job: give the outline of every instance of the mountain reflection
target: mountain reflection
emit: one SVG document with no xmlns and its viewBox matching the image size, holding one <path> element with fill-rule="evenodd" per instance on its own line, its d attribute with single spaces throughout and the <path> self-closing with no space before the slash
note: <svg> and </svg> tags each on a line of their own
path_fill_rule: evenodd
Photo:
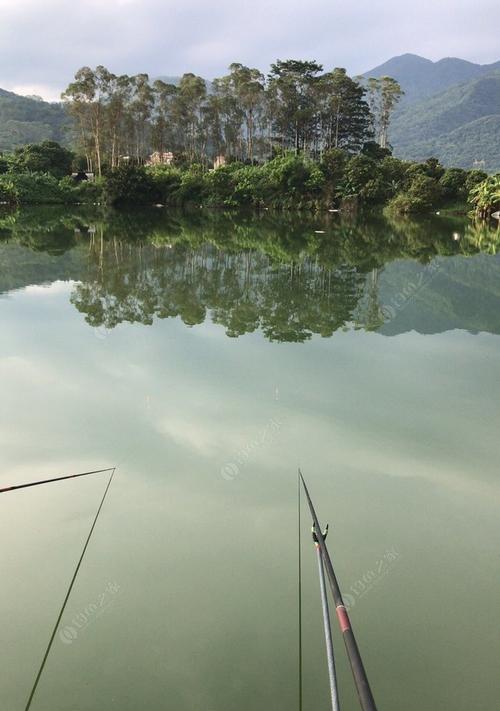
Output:
<svg viewBox="0 0 500 711">
<path fill-rule="evenodd" d="M 301 218 L 289 215 L 234 215 L 207 211 L 178 215 L 159 210 L 102 214 L 45 209 L 25 211 L 0 219 L 0 287 L 2 291 L 57 279 L 76 280 L 70 300 L 91 326 L 111 329 L 123 322 L 152 324 L 154 319 L 178 317 L 189 327 L 209 319 L 223 327 L 230 338 L 260 330 L 272 341 L 303 342 L 315 334 L 326 337 L 343 328 L 360 328 L 395 333 L 415 328 L 427 333 L 454 327 L 499 332 L 498 301 L 500 264 L 496 256 L 499 234 L 457 218 L 435 218 L 417 221 L 390 220 L 379 215 L 347 221 L 330 216 Z"/>
</svg>

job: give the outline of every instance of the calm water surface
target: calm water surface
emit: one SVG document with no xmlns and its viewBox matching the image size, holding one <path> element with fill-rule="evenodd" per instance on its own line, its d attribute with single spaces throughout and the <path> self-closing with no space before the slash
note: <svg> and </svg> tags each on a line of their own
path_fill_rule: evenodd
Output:
<svg viewBox="0 0 500 711">
<path fill-rule="evenodd" d="M 38 711 L 155 709 L 223 711 L 297 708 L 297 466 L 302 466 L 322 520 L 331 522 L 330 545 L 379 708 L 388 711 L 496 709 L 500 688 L 499 584 L 500 268 L 496 236 L 447 217 L 418 223 L 388 222 L 380 217 L 348 223 L 325 218 L 230 217 L 222 214 L 175 216 L 160 211 L 128 216 L 32 210 L 0 219 L 0 485 L 117 464 L 117 473 L 60 626 L 32 707 Z M 1 633 L 0 707 L 8 711 L 23 709 L 105 484 L 98 476 L 3 495 L 0 502 Z M 304 710 L 328 709 L 328 689 L 315 556 L 304 514 Z M 344 711 L 357 709 L 342 644 L 336 636 L 339 678 Z"/>
</svg>

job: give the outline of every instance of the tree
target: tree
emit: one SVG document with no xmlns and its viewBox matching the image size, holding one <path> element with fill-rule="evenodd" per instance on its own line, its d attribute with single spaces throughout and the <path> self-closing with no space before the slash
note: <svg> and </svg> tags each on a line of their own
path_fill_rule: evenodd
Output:
<svg viewBox="0 0 500 711">
<path fill-rule="evenodd" d="M 207 93 L 205 80 L 191 73 L 182 75 L 173 105 L 173 114 L 181 132 L 183 146 L 190 160 L 200 157 L 202 151 L 207 139 L 199 133 L 202 125 L 202 108 Z"/>
<path fill-rule="evenodd" d="M 320 98 L 320 114 L 321 128 L 320 133 L 322 145 L 325 149 L 336 148 L 342 148 L 351 151 L 358 151 L 372 136 L 370 108 L 364 98 L 366 91 L 361 85 L 348 76 L 345 69 L 337 68 L 321 77 L 318 87 Z"/>
<path fill-rule="evenodd" d="M 235 97 L 242 110 L 244 118 L 246 133 L 246 158 L 253 162 L 254 154 L 254 141 L 256 122 L 263 108 L 264 88 L 264 75 L 257 69 L 252 69 L 237 63 L 230 64 L 230 80 L 232 84 Z"/>
<path fill-rule="evenodd" d="M 152 130 L 152 146 L 162 154 L 165 150 L 167 145 L 172 148 L 174 143 L 173 126 L 173 104 L 178 90 L 176 86 L 172 84 L 168 84 L 161 80 L 156 80 L 153 84 L 153 90 L 155 93 L 155 99 L 154 118 Z"/>
<path fill-rule="evenodd" d="M 109 98 L 110 86 L 113 76 L 106 68 L 101 65 L 94 70 L 84 66 L 76 72 L 74 82 L 70 84 L 62 95 L 62 99 L 69 104 L 69 109 L 79 123 L 81 145 L 88 159 L 88 167 L 92 170 L 92 158 L 95 157 L 97 173 L 100 177 L 102 170 L 102 153 L 103 133 L 105 129 L 104 121 L 104 111 L 105 97 Z"/>
<path fill-rule="evenodd" d="M 81 68 L 63 95 L 68 110 L 75 119 L 79 146 L 86 159 L 88 170 L 116 169 L 125 155 L 139 165 L 144 163 L 153 149 L 163 154 L 167 148 L 189 163 L 195 162 L 205 167 L 215 155 L 250 162 L 290 149 L 316 160 L 331 149 L 343 149 L 352 155 L 368 148 L 373 138 L 373 124 L 377 123 L 380 143 L 386 144 L 388 122 L 398 97 L 397 82 L 387 77 L 369 82 L 368 97 L 378 114 L 372 117 L 365 87 L 348 76 L 342 67 L 324 73 L 321 65 L 314 61 L 296 60 L 278 60 L 271 68 L 267 81 L 259 70 L 237 63 L 230 64 L 228 75 L 214 79 L 209 93 L 205 80 L 191 73 L 184 74 L 177 86 L 158 80 L 151 82 L 147 74 L 117 76 L 103 66 Z M 388 149 L 379 148 L 377 158 L 381 159 Z M 375 145 L 369 154 L 374 156 Z"/>
<path fill-rule="evenodd" d="M 130 106 L 130 113 L 132 121 L 135 143 L 135 156 L 138 163 L 141 163 L 147 152 L 149 121 L 151 117 L 154 104 L 155 95 L 153 89 L 150 85 L 148 75 L 143 73 L 132 77 L 132 96 Z"/>
<path fill-rule="evenodd" d="M 379 143 L 382 148 L 386 148 L 388 143 L 388 131 L 392 115 L 397 104 L 405 93 L 395 79 L 385 76 L 380 78 L 368 78 L 368 102 L 374 118 L 375 127 L 379 138 Z"/>
<path fill-rule="evenodd" d="M 57 178 L 61 178 L 71 173 L 72 163 L 75 154 L 53 141 L 44 141 L 39 144 L 28 144 L 15 150 L 12 160 L 12 170 L 19 171 L 49 173 Z"/>
<path fill-rule="evenodd" d="M 244 121 L 244 112 L 238 101 L 235 91 L 232 77 L 230 75 L 214 80 L 213 85 L 213 91 L 207 102 L 206 117 L 209 123 L 209 129 L 213 137 L 213 143 L 217 154 L 223 154 L 243 159 L 243 143 L 242 128 Z"/>
<path fill-rule="evenodd" d="M 281 141 L 282 147 L 293 147 L 296 153 L 305 149 L 314 136 L 315 118 L 317 107 L 317 89 L 319 80 L 318 76 L 324 67 L 314 61 L 290 60 L 283 61 L 279 60 L 271 66 L 271 71 L 268 77 L 268 104 L 271 122 Z"/>
<path fill-rule="evenodd" d="M 119 163 L 120 154 L 124 147 L 124 127 L 129 107 L 132 89 L 132 82 L 130 77 L 126 75 L 116 76 L 111 74 L 110 79 L 107 112 L 107 128 L 109 133 L 110 149 L 110 164 L 112 169 L 116 168 Z"/>
</svg>

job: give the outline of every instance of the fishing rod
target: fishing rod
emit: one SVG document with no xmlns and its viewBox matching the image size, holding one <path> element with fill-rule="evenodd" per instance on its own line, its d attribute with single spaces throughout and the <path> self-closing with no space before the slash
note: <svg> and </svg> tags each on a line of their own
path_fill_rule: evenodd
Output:
<svg viewBox="0 0 500 711">
<path fill-rule="evenodd" d="M 298 523 L 298 641 L 299 691 L 299 711 L 303 710 L 303 660 L 302 637 L 302 565 L 301 522 L 301 485 L 300 478 L 298 475 L 297 480 L 297 501 Z"/>
<path fill-rule="evenodd" d="M 312 534 L 317 556 L 323 617 L 324 630 L 328 669 L 330 688 L 331 703 L 332 711 L 340 711 L 337 682 L 336 675 L 334 657 L 333 642 L 331 629 L 329 609 L 324 572 L 323 558 L 317 537 L 315 528 L 313 526 Z M 328 531 L 328 524 L 323 534 L 323 539 L 326 539 Z"/>
<path fill-rule="evenodd" d="M 75 582 L 91 538 L 109 489 L 112 482 L 116 467 L 114 467 L 103 471 L 111 471 L 109 479 L 92 524 L 79 559 L 69 585 L 61 608 L 52 631 L 51 636 L 38 671 L 24 711 L 29 711 L 51 649 L 56 633 L 65 610 Z M 92 474 L 98 472 L 88 472 Z M 72 477 L 62 477 L 66 479 Z"/>
<path fill-rule="evenodd" d="M 50 483 L 56 482 L 64 480 L 77 478 L 94 474 L 108 472 L 114 469 L 110 467 L 105 469 L 89 471 L 77 474 L 63 476 L 49 479 L 41 480 L 36 481 L 27 483 L 0 488 L 0 494 L 16 490 L 40 485 Z"/>
<path fill-rule="evenodd" d="M 302 473 L 299 468 L 299 476 L 306 496 L 313 521 L 314 530 L 328 577 L 336 610 L 337 617 L 344 641 L 362 711 L 376 711 L 376 707 L 367 676 L 346 608 L 344 604 L 341 592 L 333 567 L 318 518 Z"/>
</svg>

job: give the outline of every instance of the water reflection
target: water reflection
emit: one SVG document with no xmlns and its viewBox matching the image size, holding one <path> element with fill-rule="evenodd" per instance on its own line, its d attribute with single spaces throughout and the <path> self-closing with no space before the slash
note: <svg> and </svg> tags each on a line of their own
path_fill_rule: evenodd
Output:
<svg viewBox="0 0 500 711">
<path fill-rule="evenodd" d="M 399 711 L 404 697 L 406 710 L 492 708 L 499 693 L 495 663 L 500 651 L 491 621 L 500 614 L 496 582 L 498 526 L 499 396 L 498 338 L 484 334 L 472 337 L 462 330 L 499 332 L 498 265 L 494 236 L 474 244 L 472 230 L 460 219 L 390 224 L 381 217 L 349 222 L 264 216 L 235 218 L 216 213 L 175 216 L 161 211 L 132 216 L 34 209 L 3 219 L 0 249 L 0 291 L 10 296 L 2 300 L 1 421 L 1 477 L 6 483 L 118 463 L 119 475 L 70 601 L 63 627 L 114 583 L 120 586 L 113 611 L 101 616 L 72 646 L 59 642 L 52 650 L 35 704 L 38 711 L 62 711 L 73 698 L 81 711 L 114 706 L 122 711 L 163 708 L 232 710 L 289 709 L 296 703 L 296 469 L 303 465 L 324 517 L 335 525 L 336 564 L 346 593 L 393 546 L 402 554 L 397 566 L 354 605 L 353 617 L 380 708 Z M 3 508 L 0 604 L 5 611 L 0 708 L 23 708 L 67 582 L 98 501 L 99 481 L 83 480 L 77 488 L 44 489 L 32 497 L 10 498 Z M 318 656 L 322 635 L 314 554 L 304 554 L 305 708 L 326 708 L 329 701 L 324 656 Z M 339 675 L 345 711 L 356 708 L 348 665 L 339 653 Z M 483 614 L 463 619 L 472 594 L 481 599 Z M 413 332 L 394 338 L 381 337 L 414 329 L 426 333 L 463 329 L 427 338 Z M 268 340 L 310 340 L 298 346 Z M 247 338 L 225 337 L 263 328 Z M 430 648 L 429 627 L 436 631 Z"/>
<path fill-rule="evenodd" d="M 3 217 L 0 223 L 2 240 L 0 290 L 4 292 L 30 284 L 60 279 L 77 281 L 70 298 L 91 327 L 112 329 L 122 322 L 152 324 L 154 318 L 180 318 L 189 327 L 209 319 L 223 327 L 230 338 L 261 330 L 270 341 L 302 342 L 317 334 L 327 338 L 339 329 L 360 328 L 391 334 L 413 329 L 429 333 L 454 328 L 499 333 L 498 303 L 499 261 L 496 255 L 500 234 L 460 218 L 428 218 L 420 221 L 396 220 L 377 215 L 345 221 L 329 216 L 299 218 L 295 215 L 240 215 L 203 211 L 183 215 L 156 210 L 127 213 L 69 212 L 47 207 Z"/>
</svg>

